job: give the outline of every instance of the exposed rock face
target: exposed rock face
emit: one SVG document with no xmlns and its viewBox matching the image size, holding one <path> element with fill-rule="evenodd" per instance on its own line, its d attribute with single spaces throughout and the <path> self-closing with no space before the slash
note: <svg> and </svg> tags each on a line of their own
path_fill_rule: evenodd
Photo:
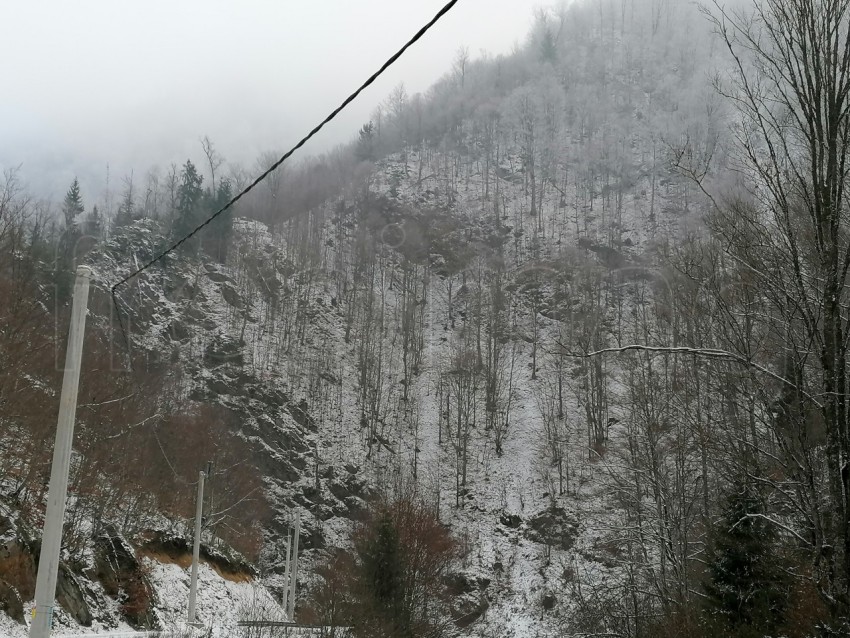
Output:
<svg viewBox="0 0 850 638">
<path fill-rule="evenodd" d="M 95 576 L 103 586 L 106 593 L 121 602 L 121 610 L 129 623 L 139 628 L 158 628 L 158 623 L 153 612 L 154 592 L 132 547 L 112 528 L 95 540 Z"/>
<path fill-rule="evenodd" d="M 3 580 L 0 580 L 0 613 L 4 613 L 20 624 L 24 624 L 24 616 L 22 600 L 20 594 L 16 588 Z"/>
<path fill-rule="evenodd" d="M 578 531 L 578 523 L 571 514 L 561 507 L 553 507 L 542 512 L 528 521 L 529 528 L 527 534 L 529 539 L 567 552 L 573 547 Z"/>
<path fill-rule="evenodd" d="M 519 528 L 522 523 L 522 519 L 519 515 L 503 512 L 500 516 L 500 523 L 505 526 L 509 528 L 514 529 Z"/>
<path fill-rule="evenodd" d="M 4 612 L 19 623 L 24 624 L 23 600 L 29 599 L 34 595 L 35 579 L 35 563 L 33 559 L 33 553 L 27 541 L 23 539 L 14 518 L 10 518 L 0 513 L 0 613 Z"/>
<path fill-rule="evenodd" d="M 456 626 L 461 629 L 465 629 L 480 619 L 486 612 L 490 605 L 488 599 L 483 593 L 476 597 L 471 595 L 463 598 L 456 602 L 452 614 Z"/>
<path fill-rule="evenodd" d="M 57 582 L 56 599 L 65 611 L 80 625 L 88 627 L 92 625 L 92 614 L 83 589 L 80 582 L 67 566 L 60 565 Z"/>
<path fill-rule="evenodd" d="M 193 549 L 188 539 L 178 536 L 167 535 L 159 532 L 145 534 L 146 539 L 140 549 L 144 553 L 162 554 L 172 561 L 178 563 L 182 560 L 190 560 Z M 241 556 L 228 554 L 202 543 L 200 550 L 200 557 L 202 561 L 208 564 L 221 574 L 240 576 L 250 579 L 256 578 L 257 570 Z"/>
<path fill-rule="evenodd" d="M 207 275 L 211 281 L 218 283 L 226 283 L 224 282 L 232 283 L 232 278 L 223 273 L 217 272 L 208 272 Z"/>
<path fill-rule="evenodd" d="M 221 288 L 222 298 L 230 305 L 241 310 L 244 306 L 244 302 L 238 291 L 231 285 L 224 284 Z"/>
<path fill-rule="evenodd" d="M 176 320 L 171 323 L 168 329 L 169 336 L 175 341 L 184 341 L 192 337 L 193 332 L 183 322 Z"/>
<path fill-rule="evenodd" d="M 24 623 L 23 601 L 34 598 L 37 566 L 36 560 L 39 550 L 39 543 L 27 539 L 28 534 L 26 526 L 17 521 L 0 516 L 0 596 L 0 610 L 19 622 Z M 93 619 L 91 608 L 92 600 L 83 587 L 80 580 L 66 564 L 60 563 L 56 591 L 56 599 L 60 606 L 81 626 L 91 626 Z"/>
<path fill-rule="evenodd" d="M 445 576 L 446 591 L 452 598 L 452 617 L 457 627 L 461 629 L 467 628 L 481 618 L 486 612 L 490 605 L 487 592 L 491 582 L 490 578 L 478 577 L 462 572 L 457 572 Z"/>
<path fill-rule="evenodd" d="M 241 366 L 244 362 L 242 347 L 243 345 L 236 338 L 228 336 L 219 336 L 208 345 L 204 354 L 204 360 L 206 365 L 210 367 L 214 367 L 229 363 L 234 365 Z"/>
</svg>

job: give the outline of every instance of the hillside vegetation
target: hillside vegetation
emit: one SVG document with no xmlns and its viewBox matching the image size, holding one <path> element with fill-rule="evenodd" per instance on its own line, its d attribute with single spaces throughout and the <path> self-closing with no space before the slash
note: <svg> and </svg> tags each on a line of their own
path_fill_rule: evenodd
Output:
<svg viewBox="0 0 850 638">
<path fill-rule="evenodd" d="M 72 185 L 57 217 L 49 206 L 30 200 L 9 171 L 0 200 L 0 417 L 0 538 L 25 549 L 42 515 L 62 360 L 72 266 L 85 261 L 96 272 L 81 391 L 64 560 L 71 570 L 91 576 L 93 549 L 105 533 L 143 547 L 153 534 L 189 537 L 197 472 L 214 462 L 205 543 L 235 560 L 255 564 L 270 589 L 281 591 L 281 550 L 297 510 L 302 514 L 304 560 L 296 616 L 310 622 L 346 625 L 367 636 L 780 636 L 843 635 L 850 605 L 850 492 L 846 322 L 848 251 L 844 190 L 848 140 L 848 2 L 841 0 L 741 2 L 705 10 L 674 0 L 588 0 L 538 12 L 527 41 L 508 56 L 474 56 L 460 48 L 453 68 L 424 95 L 397 87 L 348 146 L 280 169 L 228 214 L 120 290 L 115 308 L 108 287 L 200 222 L 246 184 L 245 172 L 229 166 L 205 137 L 201 160 L 151 174 L 144 187 L 127 180 L 116 209 L 89 201 Z M 0 585 L 31 598 L 32 548 L 0 575 Z"/>
</svg>

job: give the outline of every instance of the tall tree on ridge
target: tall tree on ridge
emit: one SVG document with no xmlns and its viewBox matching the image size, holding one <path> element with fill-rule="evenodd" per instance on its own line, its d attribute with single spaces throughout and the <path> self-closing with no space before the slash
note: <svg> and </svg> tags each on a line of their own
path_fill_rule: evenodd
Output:
<svg viewBox="0 0 850 638">
<path fill-rule="evenodd" d="M 190 159 L 186 161 L 180 174 L 180 181 L 177 191 L 177 197 L 176 216 L 174 224 L 174 234 L 179 237 L 185 236 L 201 223 L 203 213 L 202 208 L 203 192 L 202 187 L 203 179 Z"/>
<path fill-rule="evenodd" d="M 62 209 L 64 217 L 66 230 L 72 229 L 76 222 L 76 218 L 84 212 L 84 207 L 78 180 L 75 176 L 70 187 L 65 196 Z"/>
</svg>

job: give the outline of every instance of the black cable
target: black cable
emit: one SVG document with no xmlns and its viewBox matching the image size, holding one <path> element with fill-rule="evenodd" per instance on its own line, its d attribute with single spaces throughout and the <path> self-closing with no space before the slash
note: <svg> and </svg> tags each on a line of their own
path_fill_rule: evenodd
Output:
<svg viewBox="0 0 850 638">
<path fill-rule="evenodd" d="M 458 0 L 451 0 L 397 52 L 391 57 L 353 93 L 347 98 L 318 125 L 264 172 L 220 209 L 189 233 L 173 244 L 163 252 L 155 257 L 111 287 L 111 293 L 117 309 L 117 303 L 115 297 L 116 289 L 137 276 L 178 248 L 231 207 L 261 182 L 314 136 L 327 124 L 331 121 L 394 63 L 447 13 L 457 4 Z M 127 336 L 121 318 L 119 309 L 118 316 L 122 331 L 126 340 Z"/>
</svg>

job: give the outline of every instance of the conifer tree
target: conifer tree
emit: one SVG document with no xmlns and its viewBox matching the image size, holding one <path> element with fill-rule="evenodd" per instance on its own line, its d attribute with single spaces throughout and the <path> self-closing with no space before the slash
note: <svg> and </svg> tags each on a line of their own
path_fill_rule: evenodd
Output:
<svg viewBox="0 0 850 638">
<path fill-rule="evenodd" d="M 360 130 L 356 148 L 356 157 L 362 161 L 373 161 L 375 158 L 375 125 L 370 121 L 362 126 Z"/>
<path fill-rule="evenodd" d="M 97 206 L 95 205 L 90 212 L 86 221 L 86 233 L 92 237 L 101 238 L 103 231 L 103 219 Z"/>
<path fill-rule="evenodd" d="M 189 233 L 201 223 L 203 215 L 202 203 L 203 199 L 202 183 L 203 179 L 192 162 L 188 159 L 181 171 L 180 182 L 177 191 L 177 203 L 173 228 L 175 236 L 182 237 Z"/>
<path fill-rule="evenodd" d="M 204 244 L 207 251 L 212 257 L 221 263 L 225 263 L 227 258 L 229 245 L 232 236 L 233 224 L 233 214 L 232 209 L 228 209 L 210 223 Z M 208 214 L 212 215 L 223 208 L 233 198 L 232 182 L 227 178 L 222 178 L 219 182 L 214 196 L 210 198 Z"/>
<path fill-rule="evenodd" d="M 715 533 L 714 545 L 709 566 L 710 581 L 705 586 L 712 623 L 721 634 L 743 638 L 771 635 L 782 623 L 789 596 L 787 579 L 776 559 L 776 527 L 762 516 L 764 508 L 758 495 L 750 484 L 745 483 L 730 494 L 723 516 Z"/>
<path fill-rule="evenodd" d="M 411 496 L 401 498 L 391 503 L 380 503 L 354 535 L 356 557 L 346 581 L 339 589 L 346 591 L 344 609 L 349 618 L 343 622 L 352 626 L 357 638 L 438 638 L 453 634 L 440 607 L 434 603 L 447 595 L 445 577 L 456 556 L 454 540 L 429 507 Z"/>
<path fill-rule="evenodd" d="M 55 279 L 57 300 L 62 304 L 69 299 L 73 283 L 73 272 L 75 268 L 75 253 L 80 234 L 76 218 L 84 212 L 84 208 L 78 179 L 75 177 L 63 201 L 62 209 L 65 225 L 60 237 L 56 252 L 54 279 Z"/>
<path fill-rule="evenodd" d="M 78 179 L 75 177 L 70 187 L 65 196 L 62 209 L 64 215 L 66 231 L 70 229 L 75 225 L 76 217 L 84 212 L 84 208 L 79 185 Z"/>
<path fill-rule="evenodd" d="M 364 573 L 366 577 L 368 587 L 378 608 L 383 611 L 393 629 L 401 633 L 405 624 L 401 618 L 405 593 L 402 575 L 403 570 L 398 531 L 389 515 L 385 514 L 378 522 L 375 534 L 363 551 L 362 556 Z"/>
</svg>

